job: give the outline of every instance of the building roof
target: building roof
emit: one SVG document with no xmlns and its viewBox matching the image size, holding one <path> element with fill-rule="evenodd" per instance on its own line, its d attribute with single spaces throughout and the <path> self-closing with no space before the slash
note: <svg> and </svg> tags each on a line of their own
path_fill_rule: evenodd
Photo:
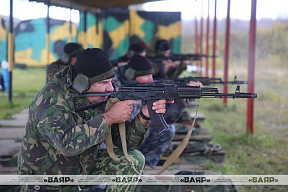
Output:
<svg viewBox="0 0 288 192">
<path fill-rule="evenodd" d="M 141 4 L 149 2 L 157 1 L 161 1 L 159 0 L 50 0 L 50 7 L 51 6 L 58 6 L 62 7 L 75 9 L 80 11 L 84 11 L 95 12 L 100 8 L 104 8 L 121 7 L 126 7 L 130 5 Z M 49 0 L 28 0 L 31 2 L 35 2 L 47 4 L 47 3 Z"/>
</svg>

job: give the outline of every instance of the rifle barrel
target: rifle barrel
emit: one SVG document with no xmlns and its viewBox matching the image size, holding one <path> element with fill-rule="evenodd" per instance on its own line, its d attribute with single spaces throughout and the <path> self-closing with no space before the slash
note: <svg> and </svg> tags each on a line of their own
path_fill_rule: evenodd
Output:
<svg viewBox="0 0 288 192">
<path fill-rule="evenodd" d="M 202 96 L 204 98 L 234 98 L 232 99 L 237 98 L 257 98 L 257 94 L 255 93 L 226 93 L 228 94 L 220 93 L 203 93 Z"/>
</svg>

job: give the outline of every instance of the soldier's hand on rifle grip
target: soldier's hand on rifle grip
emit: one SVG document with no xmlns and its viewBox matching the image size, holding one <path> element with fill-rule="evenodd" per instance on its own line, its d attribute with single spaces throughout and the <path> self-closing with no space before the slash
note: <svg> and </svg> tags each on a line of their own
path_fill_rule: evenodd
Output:
<svg viewBox="0 0 288 192">
<path fill-rule="evenodd" d="M 108 125 L 110 126 L 115 123 L 122 123 L 128 120 L 130 116 L 133 109 L 131 106 L 132 105 L 139 105 L 139 103 L 135 100 L 126 100 L 124 101 L 120 101 L 114 104 L 107 112 L 103 113 L 103 115 L 104 115 Z"/>
<path fill-rule="evenodd" d="M 159 100 L 153 103 L 152 109 L 156 111 L 156 113 L 163 114 L 166 112 L 166 102 L 173 103 L 174 103 L 174 99 L 173 101 L 167 101 L 164 99 L 160 100 Z M 143 115 L 148 118 L 151 118 L 149 113 L 147 105 L 143 105 L 141 110 L 142 110 Z M 143 126 L 147 125 L 149 122 L 141 117 L 141 122 Z"/>
</svg>

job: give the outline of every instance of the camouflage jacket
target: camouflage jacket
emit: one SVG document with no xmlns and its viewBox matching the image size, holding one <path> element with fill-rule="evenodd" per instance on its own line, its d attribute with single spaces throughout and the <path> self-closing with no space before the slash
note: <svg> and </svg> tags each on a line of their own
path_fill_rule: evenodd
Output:
<svg viewBox="0 0 288 192">
<path fill-rule="evenodd" d="M 89 100 L 85 97 L 78 98 L 74 100 L 70 94 L 75 92 L 70 88 L 72 84 L 72 67 L 68 66 L 58 73 L 53 80 L 45 85 L 38 93 L 29 106 L 29 117 L 26 126 L 26 132 L 22 141 L 22 145 L 18 161 L 18 174 L 29 175 L 40 175 L 44 174 L 51 175 L 61 175 L 88 174 L 93 169 L 97 157 L 98 145 L 105 139 L 105 135 L 109 130 L 103 112 L 104 112 L 105 104 L 96 108 L 84 110 L 76 113 L 75 108 L 89 104 Z M 126 133 L 128 150 L 132 150 L 137 149 L 142 142 L 147 129 L 142 126 L 137 115 L 134 120 L 130 122 L 126 122 Z M 111 126 L 113 141 L 114 145 L 121 147 L 121 142 L 117 123 Z"/>
</svg>

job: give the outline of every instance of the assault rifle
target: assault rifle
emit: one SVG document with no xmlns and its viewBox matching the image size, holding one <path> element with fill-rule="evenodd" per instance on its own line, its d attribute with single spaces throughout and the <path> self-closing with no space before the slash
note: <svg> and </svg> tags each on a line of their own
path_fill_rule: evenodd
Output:
<svg viewBox="0 0 288 192">
<path fill-rule="evenodd" d="M 162 62 L 164 60 L 169 60 L 169 59 L 173 61 L 177 61 L 190 60 L 201 60 L 202 57 L 218 57 L 214 55 L 211 55 L 211 56 L 204 54 L 199 54 L 195 53 L 197 54 L 171 54 L 170 56 L 166 57 L 148 57 L 148 59 L 152 62 L 159 63 L 157 62 Z"/>
<path fill-rule="evenodd" d="M 144 104 L 148 104 L 147 105 L 151 119 L 155 127 L 157 132 L 159 133 L 166 129 L 168 126 L 162 114 L 157 114 L 152 108 L 154 102 L 161 99 L 171 100 L 180 99 L 188 99 L 211 98 L 256 98 L 258 94 L 252 93 L 241 93 L 239 84 L 236 89 L 235 93 L 219 93 L 217 88 L 208 88 L 189 86 L 180 86 L 175 84 L 155 83 L 148 83 L 146 84 L 139 84 L 123 86 L 117 91 L 112 92 L 94 93 L 88 93 L 79 95 L 75 94 L 72 95 L 74 99 L 78 97 L 97 96 L 106 96 L 114 98 L 117 97 L 120 101 L 127 100 L 142 100 Z M 99 105 L 99 103 L 95 103 L 76 109 L 78 111 L 82 110 Z"/>
<path fill-rule="evenodd" d="M 200 81 L 203 85 L 220 84 L 238 84 L 236 85 L 243 84 L 248 84 L 248 81 L 239 81 L 237 80 L 237 76 L 235 76 L 233 81 L 224 81 L 220 78 L 216 78 L 202 77 L 187 77 L 171 79 L 167 78 L 163 79 L 158 79 L 153 81 L 156 83 L 167 83 L 181 85 L 186 85 L 191 81 Z"/>
</svg>

